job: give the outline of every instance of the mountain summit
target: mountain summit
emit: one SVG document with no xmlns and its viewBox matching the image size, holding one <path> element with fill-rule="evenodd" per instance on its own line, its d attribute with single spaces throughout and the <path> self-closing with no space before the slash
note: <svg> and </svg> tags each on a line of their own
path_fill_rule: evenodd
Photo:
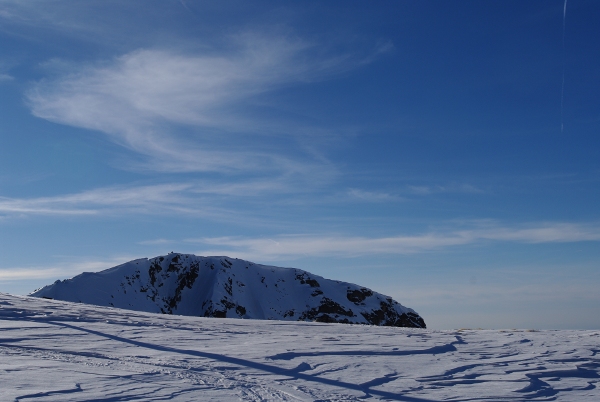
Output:
<svg viewBox="0 0 600 402">
<path fill-rule="evenodd" d="M 85 272 L 71 279 L 56 282 L 33 292 L 31 296 L 157 313 L 210 317 L 306 321 L 363 324 L 386 326 L 426 328 L 425 322 L 414 310 L 404 307 L 391 298 L 354 284 L 326 279 L 299 269 L 268 266 L 228 257 L 203 257 L 187 254 L 171 253 L 150 259 L 139 259 L 96 273 Z"/>
</svg>

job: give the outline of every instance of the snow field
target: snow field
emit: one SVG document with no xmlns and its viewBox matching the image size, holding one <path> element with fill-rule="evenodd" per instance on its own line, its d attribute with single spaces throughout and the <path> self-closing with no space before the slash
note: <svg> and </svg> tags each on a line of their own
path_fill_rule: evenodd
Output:
<svg viewBox="0 0 600 402">
<path fill-rule="evenodd" d="M 352 401 L 365 400 L 432 401 L 502 400 L 517 401 L 600 401 L 600 331 L 578 331 L 468 330 L 442 331 L 357 325 L 186 317 L 146 313 L 34 298 L 0 294 L 0 401 L 129 401 L 134 400 L 169 401 L 265 401 Z"/>
</svg>

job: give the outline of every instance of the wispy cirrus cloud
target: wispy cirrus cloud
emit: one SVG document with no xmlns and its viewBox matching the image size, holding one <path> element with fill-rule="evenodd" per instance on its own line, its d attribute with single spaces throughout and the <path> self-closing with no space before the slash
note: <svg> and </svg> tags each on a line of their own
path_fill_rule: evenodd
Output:
<svg viewBox="0 0 600 402">
<path fill-rule="evenodd" d="M 295 37 L 278 35 L 265 36 L 249 32 L 231 36 L 222 49 L 210 48 L 195 52 L 158 49 L 138 49 L 104 63 L 77 67 L 53 79 L 42 80 L 31 87 L 25 96 L 34 115 L 54 122 L 102 132 L 119 144 L 137 153 L 152 158 L 145 168 L 161 171 L 276 172 L 323 175 L 332 166 L 321 157 L 316 159 L 310 152 L 301 153 L 300 147 L 276 146 L 268 139 L 274 136 L 287 139 L 301 135 L 303 131 L 299 124 L 259 115 L 252 101 L 255 97 L 283 87 L 320 80 L 356 68 L 371 60 L 366 56 L 320 52 L 317 46 Z"/>
<path fill-rule="evenodd" d="M 298 191 L 294 181 L 276 180 L 250 180 L 238 182 L 220 183 L 200 181 L 143 185 L 135 185 L 104 187 L 75 193 L 44 197 L 14 198 L 0 196 L 0 218 L 37 215 L 58 216 L 103 216 L 108 215 L 119 216 L 135 214 L 166 215 L 172 214 L 228 220 L 244 212 L 226 209 L 225 201 L 233 202 L 242 198 L 246 203 L 253 199 L 261 200 L 274 194 L 292 194 Z"/>
<path fill-rule="evenodd" d="M 2 58 L 1 60 L 0 58 L 0 83 L 5 82 L 13 81 L 15 80 L 14 76 L 9 73 L 9 71 L 13 68 L 14 68 L 16 63 L 14 61 L 8 60 Z M 1 17 L 1 12 L 0 14 L 0 19 Z"/>
<path fill-rule="evenodd" d="M 352 198 L 360 200 L 367 202 L 375 202 L 398 201 L 403 199 L 398 196 L 385 192 L 368 191 L 354 188 L 350 188 L 346 193 Z"/>
<path fill-rule="evenodd" d="M 408 186 L 409 192 L 416 195 L 429 195 L 439 193 L 468 193 L 472 194 L 483 193 L 485 191 L 473 185 L 466 183 L 450 183 L 445 185 L 414 185 Z"/>
<path fill-rule="evenodd" d="M 174 241 L 172 240 L 161 238 L 158 239 L 141 241 L 137 244 L 144 245 L 152 246 L 157 245 L 162 245 L 174 243 Z"/>
<path fill-rule="evenodd" d="M 548 223 L 529 227 L 512 228 L 502 227 L 498 227 L 468 231 L 458 232 L 476 239 L 502 241 L 509 241 L 529 243 L 555 243 L 589 241 L 600 241 L 600 225 L 593 225 L 566 223 Z"/>
<path fill-rule="evenodd" d="M 194 200 L 197 204 L 198 199 L 192 199 L 189 192 L 196 187 L 189 183 L 177 183 L 142 186 L 101 188 L 77 193 L 48 197 L 26 198 L 16 198 L 0 197 L 0 214 L 11 215 L 96 215 L 104 213 L 136 213 L 177 212 L 188 213 L 199 212 L 198 208 L 193 208 Z"/>
<path fill-rule="evenodd" d="M 271 260 L 294 257 L 333 256 L 355 256 L 369 254 L 400 254 L 411 253 L 439 247 L 465 244 L 470 241 L 459 236 L 440 236 L 433 234 L 425 235 L 387 237 L 385 238 L 376 238 L 316 235 L 291 235 L 257 239 L 228 237 L 188 239 L 188 242 L 200 243 L 212 248 L 208 253 L 217 255 L 231 253 L 248 258 Z"/>
<path fill-rule="evenodd" d="M 444 185 L 437 184 L 409 185 L 401 190 L 397 190 L 395 194 L 391 192 L 379 191 L 371 191 L 355 188 L 351 188 L 347 190 L 347 195 L 354 199 L 369 202 L 400 201 L 406 200 L 408 196 L 425 196 L 443 193 L 483 194 L 485 191 L 479 187 L 466 183 L 448 183 Z"/>
<path fill-rule="evenodd" d="M 290 258 L 322 256 L 335 256 L 340 257 L 383 254 L 408 254 L 491 241 L 496 242 L 505 241 L 534 244 L 547 243 L 568 243 L 586 241 L 600 241 L 600 224 L 550 223 L 533 223 L 528 225 L 514 226 L 489 225 L 484 228 L 480 227 L 464 230 L 431 231 L 426 233 L 375 238 L 356 236 L 330 235 L 286 235 L 264 238 L 223 237 L 188 239 L 187 242 L 205 245 L 207 253 L 216 255 L 233 254 L 247 258 L 270 260 Z"/>
<path fill-rule="evenodd" d="M 130 256 L 120 256 L 118 257 L 103 259 L 97 259 L 83 258 L 78 261 L 71 261 L 53 262 L 48 264 L 35 266 L 18 266 L 8 267 L 0 269 L 0 282 L 18 281 L 39 279 L 72 277 L 83 272 L 97 272 L 134 259 Z"/>
</svg>

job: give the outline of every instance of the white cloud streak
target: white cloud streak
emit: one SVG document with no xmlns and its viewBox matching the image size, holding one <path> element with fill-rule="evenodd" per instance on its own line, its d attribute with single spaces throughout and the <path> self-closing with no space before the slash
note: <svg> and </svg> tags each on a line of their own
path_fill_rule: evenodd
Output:
<svg viewBox="0 0 600 402">
<path fill-rule="evenodd" d="M 288 235 L 257 239 L 230 237 L 189 239 L 185 241 L 220 247 L 215 253 L 235 252 L 267 259 L 274 259 L 295 256 L 390 254 L 406 254 L 447 247 L 464 245 L 487 241 L 495 241 L 529 243 L 562 243 L 600 240 L 600 223 L 587 224 L 555 222 L 532 223 L 518 226 L 507 226 L 489 221 L 457 222 L 460 227 L 471 226 L 471 228 L 437 230 L 419 234 L 374 238 L 333 235 Z M 53 197 L 25 198 L 14 198 L 0 197 L 0 218 L 36 215 L 65 216 L 92 216 L 144 214 L 182 214 L 187 216 L 229 220 L 237 213 L 222 207 L 214 208 L 215 198 L 230 197 L 260 197 L 273 192 L 293 192 L 282 184 L 265 182 L 230 184 L 215 184 L 193 182 L 124 187 L 109 187 Z M 375 194 L 376 201 L 382 198 Z"/>
<path fill-rule="evenodd" d="M 242 112 L 239 105 L 246 105 L 254 97 L 284 86 L 317 80 L 359 66 L 362 61 L 349 55 L 316 56 L 315 47 L 301 40 L 288 37 L 266 37 L 251 32 L 234 36 L 224 51 L 206 50 L 201 54 L 192 54 L 170 50 L 140 49 L 121 56 L 106 64 L 81 67 L 75 72 L 54 79 L 38 82 L 27 92 L 26 97 L 34 115 L 54 122 L 102 132 L 119 144 L 135 152 L 152 158 L 151 164 L 146 164 L 145 168 L 163 171 L 217 171 L 221 172 L 278 171 L 306 174 L 314 173 L 317 165 L 323 170 L 323 163 L 306 154 L 293 156 L 283 149 L 266 152 L 263 147 L 236 144 L 231 137 L 241 133 L 297 135 L 298 128 L 288 128 L 289 122 L 283 124 L 271 121 L 264 123 L 258 118 Z M 176 134 L 179 126 L 188 126 L 192 131 L 193 140 Z"/>
<path fill-rule="evenodd" d="M 255 181 L 235 182 L 226 184 L 202 181 L 159 184 L 140 186 L 118 186 L 101 188 L 75 193 L 48 197 L 18 198 L 0 197 L 0 218 L 17 217 L 36 215 L 59 216 L 102 216 L 111 215 L 118 216 L 136 214 L 165 215 L 184 215 L 190 217 L 201 217 L 227 221 L 240 218 L 240 211 L 228 210 L 225 206 L 226 199 L 233 203 L 237 199 L 243 198 L 246 202 L 275 194 L 290 194 L 298 191 L 293 183 L 280 180 L 253 180 Z"/>
<path fill-rule="evenodd" d="M 469 241 L 458 237 L 446 237 L 434 235 L 405 236 L 378 238 L 332 236 L 314 236 L 296 235 L 257 239 L 249 239 L 230 237 L 191 239 L 187 241 L 201 243 L 210 246 L 216 246 L 221 248 L 208 253 L 219 255 L 233 252 L 256 259 L 273 260 L 291 257 L 333 256 L 355 256 L 369 254 L 401 254 L 417 252 L 438 247 L 465 244 Z"/>
<path fill-rule="evenodd" d="M 465 235 L 469 235 L 478 239 L 504 241 L 511 241 L 529 243 L 575 242 L 584 241 L 596 241 L 600 240 L 600 227 L 597 225 L 582 225 L 566 223 L 555 223 L 536 227 L 524 228 L 497 228 L 469 231 L 464 232 Z"/>
<path fill-rule="evenodd" d="M 342 236 L 336 235 L 291 235 L 266 238 L 249 238 L 227 237 L 188 239 L 188 242 L 203 244 L 207 247 L 206 253 L 217 255 L 233 254 L 247 258 L 267 260 L 275 260 L 289 258 L 324 256 L 350 257 L 364 255 L 389 254 L 409 254 L 450 247 L 462 246 L 489 241 L 505 241 L 534 244 L 545 243 L 566 243 L 586 241 L 600 241 L 600 224 L 589 225 L 565 223 L 530 224 L 528 228 L 516 227 L 494 227 L 442 232 L 432 232 L 424 234 L 375 238 Z"/>
<path fill-rule="evenodd" d="M 402 200 L 402 198 L 385 192 L 374 192 L 353 188 L 348 190 L 347 194 L 352 198 L 360 200 L 367 202 L 378 202 L 397 201 Z"/>
<path fill-rule="evenodd" d="M 73 194 L 50 197 L 23 199 L 0 197 L 0 212 L 8 215 L 23 214 L 66 215 L 94 215 L 107 210 L 117 210 L 142 213 L 152 212 L 158 209 L 176 211 L 184 208 L 190 202 L 182 195 L 185 191 L 191 188 L 191 184 L 167 184 L 163 185 L 144 186 L 125 188 L 114 187 L 97 189 Z"/>
<path fill-rule="evenodd" d="M 484 191 L 470 184 L 465 183 L 461 184 L 453 183 L 445 185 L 431 185 L 409 186 L 408 188 L 410 193 L 417 195 L 429 195 L 439 193 L 467 193 L 471 194 L 484 193 Z"/>
<path fill-rule="evenodd" d="M 136 244 L 152 246 L 157 245 L 162 245 L 174 243 L 174 241 L 166 239 L 161 238 L 159 239 L 141 241 Z"/>
<path fill-rule="evenodd" d="M 0 269 L 0 282 L 21 281 L 40 279 L 60 278 L 71 277 L 79 274 L 83 272 L 95 272 L 110 268 L 116 265 L 121 264 L 132 259 L 131 257 L 121 257 L 105 260 L 84 260 L 80 262 L 73 262 L 55 263 L 41 266 L 21 267 L 9 267 Z"/>
</svg>

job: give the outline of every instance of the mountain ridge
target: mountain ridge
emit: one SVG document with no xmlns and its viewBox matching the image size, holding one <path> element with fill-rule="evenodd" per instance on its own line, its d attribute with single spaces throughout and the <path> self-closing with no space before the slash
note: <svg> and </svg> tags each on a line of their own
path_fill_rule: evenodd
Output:
<svg viewBox="0 0 600 402">
<path fill-rule="evenodd" d="M 85 272 L 70 279 L 61 280 L 32 292 L 31 296 L 166 314 L 227 318 L 266 319 L 292 321 L 308 321 L 422 328 L 426 328 L 424 320 L 413 310 L 403 306 L 391 298 L 364 287 L 350 283 L 327 279 L 296 268 L 284 268 L 253 263 L 248 261 L 224 256 L 203 257 L 190 254 L 170 253 L 165 256 L 137 259 L 97 273 Z"/>
</svg>

